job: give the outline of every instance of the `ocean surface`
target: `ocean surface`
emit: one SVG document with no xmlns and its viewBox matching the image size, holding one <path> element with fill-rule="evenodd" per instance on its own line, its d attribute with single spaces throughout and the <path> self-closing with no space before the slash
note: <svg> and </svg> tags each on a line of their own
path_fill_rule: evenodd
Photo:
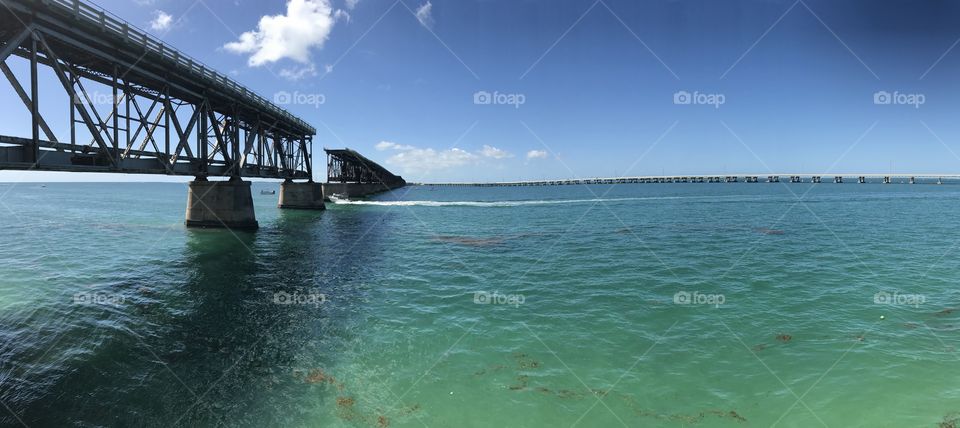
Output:
<svg viewBox="0 0 960 428">
<path fill-rule="evenodd" d="M 277 183 L 253 183 L 260 230 L 254 233 L 184 229 L 186 184 L 21 184 L 0 185 L 0 426 L 53 427 L 795 427 L 956 427 L 960 420 L 960 252 L 960 184 L 665 184 L 515 188 L 406 188 L 365 201 L 340 201 L 323 212 L 279 211 L 275 195 L 260 195 L 260 189 L 278 189 Z"/>
</svg>

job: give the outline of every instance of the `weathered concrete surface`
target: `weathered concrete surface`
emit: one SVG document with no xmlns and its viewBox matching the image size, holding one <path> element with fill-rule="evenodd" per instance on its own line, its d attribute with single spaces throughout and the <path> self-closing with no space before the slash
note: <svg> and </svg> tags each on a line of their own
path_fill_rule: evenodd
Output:
<svg viewBox="0 0 960 428">
<path fill-rule="evenodd" d="M 239 230 L 255 230 L 259 227 L 255 215 L 251 187 L 251 183 L 237 179 L 233 179 L 229 181 L 191 181 L 189 185 L 185 225 L 189 227 L 218 228 L 227 228 Z"/>
<path fill-rule="evenodd" d="M 299 183 L 291 181 L 286 181 L 281 184 L 278 207 L 282 209 L 294 209 L 325 210 L 323 186 L 320 183 L 310 182 Z"/>
<path fill-rule="evenodd" d="M 380 183 L 375 184 L 371 183 L 323 183 L 323 194 L 328 198 L 332 195 L 339 195 L 348 198 L 362 197 L 384 192 L 398 188 L 403 187 L 405 183 L 391 186 Z"/>
</svg>

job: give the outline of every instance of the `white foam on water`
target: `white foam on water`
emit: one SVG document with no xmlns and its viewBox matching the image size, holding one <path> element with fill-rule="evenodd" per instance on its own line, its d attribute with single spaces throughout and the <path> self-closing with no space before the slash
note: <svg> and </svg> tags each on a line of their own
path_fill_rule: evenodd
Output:
<svg viewBox="0 0 960 428">
<path fill-rule="evenodd" d="M 685 199 L 689 199 L 682 197 L 647 197 L 625 198 L 606 198 L 555 200 L 525 200 L 503 201 L 430 201 L 422 200 L 400 201 L 386 201 L 352 200 L 340 198 L 332 194 L 329 198 L 334 204 L 343 205 L 401 206 L 449 207 L 508 207 L 540 205 L 575 204 L 609 202 Z"/>
</svg>

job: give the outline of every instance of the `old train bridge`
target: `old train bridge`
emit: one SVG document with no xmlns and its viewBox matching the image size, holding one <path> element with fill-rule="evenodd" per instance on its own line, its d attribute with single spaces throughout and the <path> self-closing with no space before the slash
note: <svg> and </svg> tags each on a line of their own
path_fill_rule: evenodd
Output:
<svg viewBox="0 0 960 428">
<path fill-rule="evenodd" d="M 0 169 L 181 175 L 195 177 L 189 187 L 186 220 L 188 226 L 252 229 L 257 228 L 248 177 L 282 179 L 279 207 L 323 209 L 322 185 L 312 181 L 311 148 L 315 128 L 234 81 L 103 10 L 79 0 L 0 0 L 0 69 L 28 111 L 31 122 L 23 127 L 30 135 L 0 136 Z M 69 126 L 52 127 L 41 110 L 69 108 Z M 57 93 L 40 95 L 40 70 L 56 78 L 43 80 L 43 90 Z M 53 106 L 49 95 L 57 95 L 63 102 Z M 26 76 L 17 76 L 12 65 Z"/>
</svg>

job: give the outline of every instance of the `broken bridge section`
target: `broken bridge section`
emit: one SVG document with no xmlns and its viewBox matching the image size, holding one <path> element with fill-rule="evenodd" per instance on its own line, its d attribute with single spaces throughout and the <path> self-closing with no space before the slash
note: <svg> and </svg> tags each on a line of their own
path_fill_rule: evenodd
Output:
<svg viewBox="0 0 960 428">
<path fill-rule="evenodd" d="M 333 195 L 348 198 L 366 196 L 399 188 L 407 184 L 403 178 L 392 173 L 385 168 L 355 151 L 348 148 L 342 149 L 324 149 L 327 155 L 327 169 L 328 173 L 327 182 L 323 184 L 323 193 L 329 197 Z"/>
</svg>

